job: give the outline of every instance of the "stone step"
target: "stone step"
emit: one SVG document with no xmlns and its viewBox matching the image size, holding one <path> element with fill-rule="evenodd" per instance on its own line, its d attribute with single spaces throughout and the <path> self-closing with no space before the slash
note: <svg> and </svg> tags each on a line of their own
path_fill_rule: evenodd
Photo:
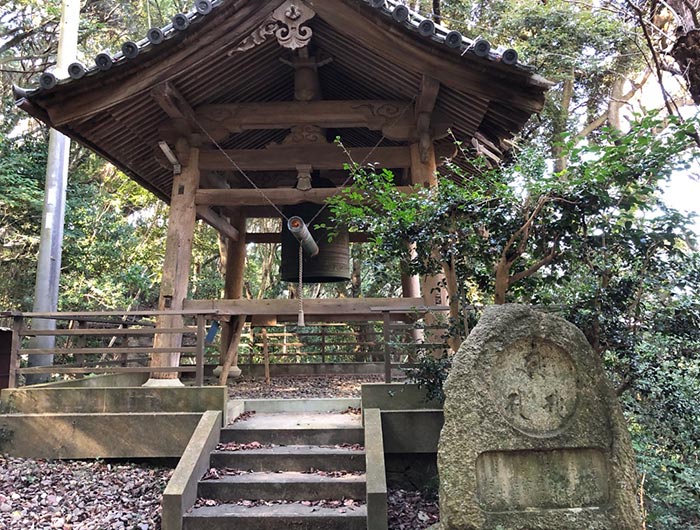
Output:
<svg viewBox="0 0 700 530">
<path fill-rule="evenodd" d="M 334 499 L 342 499 L 346 498 L 364 500 L 366 496 L 366 484 L 364 475 L 356 475 L 350 474 L 337 477 L 332 477 L 314 473 L 286 472 L 273 473 L 269 472 L 262 473 L 245 473 L 238 475 L 226 475 L 218 479 L 203 480 L 199 482 L 198 491 L 198 497 L 226 502 L 248 499 L 273 500 L 282 499 L 292 501 Z"/>
<path fill-rule="evenodd" d="M 224 504 L 217 506 L 207 506 L 195 508 L 183 517 L 183 530 L 229 530 L 235 528 L 250 530 L 312 530 L 366 530 L 367 513 L 366 506 L 359 506 L 352 508 L 334 508 L 307 506 L 299 503 L 247 507 L 233 504 Z"/>
<path fill-rule="evenodd" d="M 210 466 L 217 468 L 228 468 L 246 470 L 257 472 L 274 471 L 308 471 L 312 469 L 327 471 L 365 471 L 365 451 L 346 448 L 324 447 L 301 445 L 290 445 L 265 448 L 231 451 L 216 450 L 211 453 Z"/>
<path fill-rule="evenodd" d="M 220 441 L 226 443 L 230 442 L 247 443 L 257 441 L 265 444 L 288 445 L 332 445 L 346 443 L 353 444 L 357 443 L 362 444 L 364 440 L 364 430 L 360 427 L 328 428 L 320 428 L 262 429 L 240 428 L 237 424 L 222 429 Z"/>
</svg>

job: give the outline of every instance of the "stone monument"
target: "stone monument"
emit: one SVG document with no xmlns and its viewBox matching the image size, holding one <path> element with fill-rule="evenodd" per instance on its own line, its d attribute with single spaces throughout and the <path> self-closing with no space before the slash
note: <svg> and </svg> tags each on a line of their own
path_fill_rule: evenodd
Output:
<svg viewBox="0 0 700 530">
<path fill-rule="evenodd" d="M 457 353 L 446 385 L 445 420 L 439 443 L 440 509 L 442 530 L 638 530 L 642 527 L 636 493 L 636 479 L 634 459 L 628 432 L 615 395 L 607 381 L 601 363 L 580 331 L 562 318 L 535 311 L 524 305 L 490 306 Z"/>
</svg>

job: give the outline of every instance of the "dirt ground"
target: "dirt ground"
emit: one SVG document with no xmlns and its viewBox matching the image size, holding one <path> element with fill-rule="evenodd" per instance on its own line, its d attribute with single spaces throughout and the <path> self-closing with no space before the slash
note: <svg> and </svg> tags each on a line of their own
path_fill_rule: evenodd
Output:
<svg viewBox="0 0 700 530">
<path fill-rule="evenodd" d="M 234 398 L 262 399 L 277 398 L 360 398 L 360 384 L 374 382 L 383 382 L 383 375 L 351 375 L 345 376 L 325 375 L 320 376 L 273 377 L 269 385 L 262 379 L 243 378 L 229 381 L 229 397 Z"/>
</svg>

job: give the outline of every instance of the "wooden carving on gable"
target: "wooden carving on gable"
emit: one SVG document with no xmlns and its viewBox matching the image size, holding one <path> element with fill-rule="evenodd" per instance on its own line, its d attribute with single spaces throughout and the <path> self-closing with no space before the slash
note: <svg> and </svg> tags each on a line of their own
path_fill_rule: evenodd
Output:
<svg viewBox="0 0 700 530">
<path fill-rule="evenodd" d="M 305 47 L 311 39 L 313 33 L 310 27 L 303 25 L 315 16 L 315 12 L 305 4 L 296 0 L 289 0 L 272 12 L 269 18 L 240 43 L 230 54 L 237 52 L 249 50 L 267 40 L 267 38 L 274 35 L 281 46 L 294 50 Z"/>
</svg>

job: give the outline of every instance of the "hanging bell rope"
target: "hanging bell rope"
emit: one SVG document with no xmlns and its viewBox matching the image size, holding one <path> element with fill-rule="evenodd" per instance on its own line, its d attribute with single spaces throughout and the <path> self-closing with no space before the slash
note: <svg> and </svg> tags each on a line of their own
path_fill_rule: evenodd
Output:
<svg viewBox="0 0 700 530">
<path fill-rule="evenodd" d="M 303 303 L 303 246 L 300 240 L 298 258 L 299 265 L 298 288 L 298 321 L 297 323 L 298 327 L 305 327 L 305 321 Z"/>
<path fill-rule="evenodd" d="M 301 217 L 297 216 L 292 216 L 288 221 L 287 225 L 290 232 L 299 242 L 299 250 L 298 261 L 299 265 L 298 288 L 298 298 L 299 302 L 298 315 L 298 326 L 304 327 L 305 323 L 303 305 L 303 255 L 305 251 L 311 257 L 316 256 L 319 252 L 319 248 L 308 228 Z"/>
</svg>

